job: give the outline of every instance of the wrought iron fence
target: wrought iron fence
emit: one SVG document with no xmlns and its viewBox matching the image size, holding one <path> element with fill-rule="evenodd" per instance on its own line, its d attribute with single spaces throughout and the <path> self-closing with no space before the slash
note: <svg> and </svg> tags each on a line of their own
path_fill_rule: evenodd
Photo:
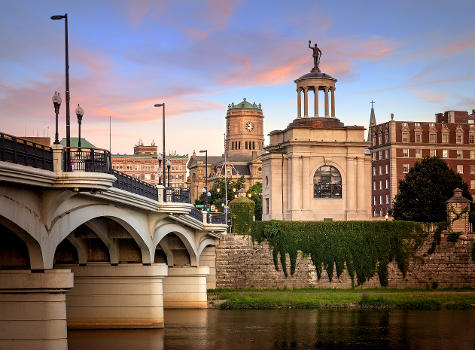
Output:
<svg viewBox="0 0 475 350">
<path fill-rule="evenodd" d="M 63 171 L 69 172 L 74 171 L 98 172 L 109 173 L 111 170 L 111 159 L 110 152 L 103 149 L 91 148 L 65 147 L 63 150 Z"/>
<path fill-rule="evenodd" d="M 207 215 L 207 223 L 210 224 L 226 224 L 226 217 L 225 213 L 216 213 L 208 212 Z"/>
<path fill-rule="evenodd" d="M 180 188 L 173 188 L 168 187 L 164 188 L 164 201 L 167 202 L 176 202 L 187 203 L 191 203 L 190 190 L 185 188 L 186 189 Z"/>
<path fill-rule="evenodd" d="M 200 210 L 194 207 L 191 210 L 189 215 L 193 218 L 201 222 L 203 222 L 203 212 Z"/>
<path fill-rule="evenodd" d="M 0 160 L 33 167 L 53 171 L 53 155 L 51 147 L 42 145 L 28 140 L 3 133 L 0 133 Z"/>
<path fill-rule="evenodd" d="M 114 187 L 130 192 L 141 195 L 150 199 L 158 200 L 158 191 L 156 187 L 133 177 L 118 171 L 112 169 L 111 174 L 115 176 L 118 180 L 113 183 L 113 187 Z"/>
</svg>

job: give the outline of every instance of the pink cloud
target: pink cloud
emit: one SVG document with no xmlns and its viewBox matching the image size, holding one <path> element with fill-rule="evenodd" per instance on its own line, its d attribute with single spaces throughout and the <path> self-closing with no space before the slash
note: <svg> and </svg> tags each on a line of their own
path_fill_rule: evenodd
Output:
<svg viewBox="0 0 475 350">
<path fill-rule="evenodd" d="M 445 94 L 441 92 L 423 91 L 419 91 L 415 90 L 411 92 L 418 96 L 422 99 L 428 102 L 433 103 L 440 103 L 444 102 L 445 98 Z"/>
</svg>

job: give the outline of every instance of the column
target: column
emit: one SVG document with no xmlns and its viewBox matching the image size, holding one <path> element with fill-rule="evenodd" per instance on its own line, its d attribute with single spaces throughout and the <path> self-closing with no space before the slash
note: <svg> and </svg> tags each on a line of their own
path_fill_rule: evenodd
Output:
<svg viewBox="0 0 475 350">
<path fill-rule="evenodd" d="M 366 201 L 365 194 L 367 193 L 365 185 L 365 178 L 364 161 L 363 157 L 358 157 L 357 160 L 357 196 L 357 210 L 360 211 L 364 211 L 366 208 Z M 365 218 L 360 218 L 363 219 L 367 219 Z"/>
<path fill-rule="evenodd" d="M 325 117 L 329 117 L 329 104 L 328 91 L 328 87 L 324 87 L 325 95 Z"/>
<path fill-rule="evenodd" d="M 168 276 L 165 278 L 163 286 L 163 300 L 165 308 L 188 308 L 192 309 L 203 308 L 207 308 L 207 283 L 206 278 L 210 273 L 210 268 L 207 266 L 202 266 L 200 267 L 173 267 L 168 269 Z"/>
<path fill-rule="evenodd" d="M 308 118 L 308 87 L 305 87 L 304 90 L 304 117 L 307 118 Z"/>
<path fill-rule="evenodd" d="M 68 327 L 74 328 L 164 328 L 163 308 L 163 279 L 167 275 L 168 267 L 164 264 L 154 264 L 147 266 L 140 264 L 121 264 L 114 266 L 102 263 L 90 263 L 86 266 L 73 266 L 72 269 L 75 275 L 74 288 L 67 294 L 67 311 Z"/>
<path fill-rule="evenodd" d="M 301 116 L 301 103 L 300 88 L 297 88 L 297 105 L 298 111 L 297 118 L 300 118 Z"/>
<path fill-rule="evenodd" d="M 302 178 L 303 184 L 302 189 L 303 203 L 302 210 L 311 210 L 311 199 L 313 196 L 313 175 L 315 174 L 310 174 L 310 157 L 307 155 L 303 157 L 302 164 Z"/>
<path fill-rule="evenodd" d="M 302 193 L 301 188 L 302 181 L 301 176 L 301 166 L 300 157 L 293 155 L 292 158 L 292 164 L 291 162 L 292 170 L 291 188 L 292 196 L 292 211 L 296 210 L 301 209 L 301 197 Z"/>
<path fill-rule="evenodd" d="M 314 89 L 314 116 L 317 117 L 319 116 L 319 112 L 318 111 L 319 107 L 318 106 L 318 90 L 319 92 L 318 86 L 315 86 Z"/>
<path fill-rule="evenodd" d="M 356 209 L 357 189 L 355 178 L 355 171 L 356 165 L 353 157 L 348 156 L 346 161 L 347 165 L 346 174 L 347 172 L 346 185 L 344 190 L 346 194 L 346 201 L 347 211 L 352 211 L 353 213 Z M 349 219 L 351 218 L 346 218 Z"/>
<path fill-rule="evenodd" d="M 0 349 L 68 349 L 66 317 L 66 291 L 73 287 L 73 273 L 68 269 L 58 269 L 56 270 L 46 270 L 40 273 L 33 273 L 29 270 L 6 270 L 0 271 Z"/>
<path fill-rule="evenodd" d="M 331 117 L 335 118 L 335 97 L 334 90 L 335 92 L 335 87 L 332 87 L 331 90 Z"/>
</svg>

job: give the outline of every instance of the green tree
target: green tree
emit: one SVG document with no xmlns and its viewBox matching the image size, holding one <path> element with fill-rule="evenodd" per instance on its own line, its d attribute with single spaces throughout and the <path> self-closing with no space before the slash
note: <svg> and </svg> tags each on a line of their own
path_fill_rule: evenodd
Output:
<svg viewBox="0 0 475 350">
<path fill-rule="evenodd" d="M 447 163 L 441 159 L 436 157 L 430 157 L 416 163 L 410 170 L 404 180 L 399 181 L 399 193 L 395 198 L 393 215 L 396 220 L 403 220 L 425 222 L 440 222 L 446 220 L 446 206 L 445 202 L 453 195 L 453 190 L 458 187 L 463 191 L 462 195 L 472 201 L 472 198 L 468 190 L 468 186 L 463 182 L 461 176 L 448 167 Z"/>
<path fill-rule="evenodd" d="M 223 210 L 223 205 L 225 201 L 225 183 L 224 178 L 219 178 L 214 181 L 213 186 L 209 190 L 211 195 L 209 198 L 209 205 L 215 205 L 218 210 L 221 211 Z M 242 175 L 240 178 L 234 181 L 231 179 L 227 178 L 228 197 L 228 201 L 232 200 L 237 191 L 244 186 L 244 178 Z M 205 202 L 204 194 L 201 194 L 199 198 L 195 201 L 195 205 L 198 204 L 204 204 Z"/>
<path fill-rule="evenodd" d="M 250 187 L 246 193 L 246 194 L 250 199 L 254 201 L 255 205 L 254 210 L 254 216 L 256 221 L 258 221 L 262 220 L 262 183 L 260 182 L 256 182 L 255 184 Z"/>
</svg>

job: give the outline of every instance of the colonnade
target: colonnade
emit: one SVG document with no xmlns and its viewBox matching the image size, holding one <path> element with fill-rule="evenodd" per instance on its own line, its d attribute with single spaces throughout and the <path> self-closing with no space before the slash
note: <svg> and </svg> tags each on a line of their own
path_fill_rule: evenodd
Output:
<svg viewBox="0 0 475 350">
<path fill-rule="evenodd" d="M 303 87 L 297 87 L 297 106 L 298 112 L 297 117 L 302 119 L 301 92 L 303 91 L 304 106 L 304 110 L 303 117 L 307 118 L 309 117 L 308 108 L 308 91 L 314 91 L 314 117 L 319 117 L 319 100 L 318 91 L 323 90 L 324 92 L 324 117 L 335 117 L 335 86 L 305 86 Z M 329 103 L 329 91 L 331 96 L 331 106 Z"/>
</svg>

